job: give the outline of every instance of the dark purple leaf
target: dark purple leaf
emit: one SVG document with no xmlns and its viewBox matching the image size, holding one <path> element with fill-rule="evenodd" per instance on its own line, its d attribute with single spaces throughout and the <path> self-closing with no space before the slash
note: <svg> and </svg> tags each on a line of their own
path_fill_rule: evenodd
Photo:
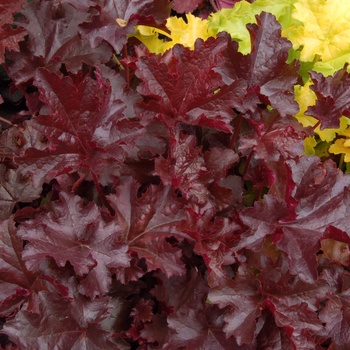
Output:
<svg viewBox="0 0 350 350">
<path fill-rule="evenodd" d="M 196 140 L 193 135 L 187 135 L 179 130 L 172 143 L 170 154 L 167 158 L 161 157 L 156 160 L 155 167 L 156 172 L 165 184 L 170 184 L 176 189 L 180 190 L 182 194 L 185 198 L 202 204 L 210 200 L 210 193 L 208 190 L 208 171 L 205 165 L 205 161 L 199 149 L 195 148 Z"/>
<path fill-rule="evenodd" d="M 84 23 L 80 25 L 80 30 L 84 36 L 88 39 L 92 47 L 97 47 L 104 41 L 109 43 L 116 52 L 120 52 L 127 41 L 127 35 L 134 33 L 134 26 L 142 23 L 150 18 L 158 23 L 162 23 L 170 14 L 171 7 L 168 0 L 149 0 L 143 1 L 123 0 L 116 3 L 112 1 L 106 1 L 102 4 L 101 2 L 96 0 L 92 1 L 88 4 L 83 4 L 78 0 L 69 0 L 68 2 L 77 8 L 90 14 L 90 18 Z"/>
<path fill-rule="evenodd" d="M 3 0 L 0 5 L 0 64 L 5 62 L 4 56 L 6 49 L 11 50 L 18 51 L 18 42 L 22 41 L 27 33 L 21 28 L 13 28 L 11 25 L 14 21 L 13 15 L 21 10 L 22 5 L 26 2 L 23 0 Z"/>
<path fill-rule="evenodd" d="M 259 345 L 262 349 L 277 350 L 283 349 L 288 350 L 293 350 L 295 349 L 290 341 L 286 332 L 281 328 L 276 325 L 275 321 L 271 315 L 268 315 L 266 319 L 262 329 L 257 337 L 257 341 Z"/>
<path fill-rule="evenodd" d="M 13 14 L 14 14 L 21 11 L 21 7 L 26 2 L 23 0 L 3 0 L 0 5 L 0 27 L 4 27 L 5 24 L 12 24 L 13 22 Z"/>
<path fill-rule="evenodd" d="M 319 279 L 313 284 L 306 283 L 290 273 L 287 259 L 285 255 L 281 254 L 276 263 L 272 263 L 270 259 L 265 259 L 265 262 L 258 267 L 262 271 L 258 276 L 262 286 L 261 292 L 267 296 L 263 303 L 265 308 L 272 313 L 276 324 L 281 329 L 276 333 L 282 342 L 286 334 L 295 348 L 300 348 L 306 347 L 315 348 L 326 340 L 323 326 L 321 322 L 318 318 L 318 311 L 321 305 L 326 299 L 331 291 L 329 284 L 323 279 Z"/>
<path fill-rule="evenodd" d="M 339 128 L 341 115 L 350 116 L 350 104 L 349 100 L 350 96 L 349 90 L 350 84 L 350 76 L 345 67 L 331 76 L 325 77 L 322 74 L 311 71 L 310 74 L 313 84 L 310 88 L 316 93 L 317 98 L 316 105 L 308 108 L 306 114 L 313 116 L 319 120 L 321 129 L 330 128 Z"/>
<path fill-rule="evenodd" d="M 196 346 L 201 342 L 203 335 L 203 329 L 206 325 L 204 312 L 207 287 L 198 272 L 192 271 L 190 278 L 183 276 L 179 277 L 175 276 L 169 279 L 166 279 L 162 285 L 158 285 L 152 290 L 152 294 L 157 298 L 158 302 L 164 303 L 168 310 L 172 310 L 167 317 L 168 331 L 168 336 L 164 346 L 166 348 L 179 348 L 186 345 Z"/>
<path fill-rule="evenodd" d="M 214 0 L 219 9 L 228 8 L 232 8 L 236 2 L 240 1 L 238 0 Z"/>
<path fill-rule="evenodd" d="M 222 329 L 224 323 L 222 311 L 218 309 L 215 305 L 208 305 L 206 302 L 208 287 L 198 271 L 192 270 L 189 276 L 175 276 L 165 280 L 164 275 L 158 275 L 157 278 L 161 279 L 162 283 L 157 285 L 151 292 L 156 299 L 159 305 L 163 305 L 162 315 L 156 314 L 151 317 L 150 322 L 145 322 L 144 327 L 141 331 L 141 336 L 149 342 L 156 341 L 165 349 L 171 349 L 192 346 L 199 349 L 246 349 L 238 346 L 232 337 L 227 339 Z"/>
<path fill-rule="evenodd" d="M 26 82 L 32 79 L 37 68 L 45 66 L 56 71 L 60 69 L 62 64 L 65 64 L 68 69 L 75 73 L 81 68 L 83 63 L 94 65 L 98 62 L 105 63 L 109 61 L 112 55 L 112 51 L 110 47 L 107 43 L 103 43 L 98 47 L 91 47 L 89 42 L 81 38 L 79 34 L 79 24 L 87 19 L 88 14 L 77 10 L 69 4 L 56 2 L 52 3 L 40 0 L 36 0 L 25 4 L 22 9 L 26 19 L 21 18 L 15 23 L 20 27 L 25 28 L 28 33 L 28 41 L 22 44 L 20 52 L 12 52 L 7 55 L 8 59 L 12 62 L 8 68 L 9 74 L 18 84 Z"/>
<path fill-rule="evenodd" d="M 256 103 L 269 104 L 274 108 L 277 109 L 282 116 L 295 114 L 298 110 L 298 106 L 294 99 L 294 86 L 297 82 L 298 72 L 298 65 L 296 61 L 289 64 L 285 63 L 288 57 L 288 51 L 291 47 L 291 43 L 286 39 L 281 37 L 281 27 L 272 14 L 264 12 L 257 18 L 257 24 L 248 25 L 252 41 L 252 51 L 247 57 L 237 51 L 237 45 L 233 44 L 229 45 L 226 55 L 225 64 L 222 70 L 219 70 L 223 76 L 225 83 L 229 84 L 239 79 L 245 80 L 249 88 L 246 93 L 245 109 L 256 111 Z"/>
<path fill-rule="evenodd" d="M 6 220 L 12 213 L 14 206 L 19 202 L 30 202 L 40 196 L 41 189 L 36 187 L 33 182 L 32 178 L 24 176 L 19 172 L 12 169 L 8 169 L 7 171 L 2 174 L 1 171 L 3 168 L 0 164 L 0 206 L 2 209 L 0 213 L 0 220 Z"/>
<path fill-rule="evenodd" d="M 215 39 L 211 38 L 207 42 L 197 41 L 194 51 L 179 45 L 169 50 L 162 56 L 152 55 L 141 57 L 136 64 L 136 75 L 143 81 L 138 87 L 139 93 L 147 98 L 148 102 L 142 104 L 145 113 L 155 115 L 172 128 L 181 121 L 188 124 L 205 126 L 231 133 L 232 128 L 230 124 L 235 115 L 231 108 L 241 105 L 245 90 L 245 83 L 239 79 L 228 86 L 224 86 L 219 92 L 215 92 L 222 84 L 221 77 L 214 69 L 221 65 L 223 51 L 227 45 L 226 38 Z"/>
<path fill-rule="evenodd" d="M 238 261 L 235 252 L 233 248 L 237 242 L 237 238 L 236 233 L 241 232 L 241 226 L 236 222 L 227 218 L 221 218 L 217 217 L 212 225 L 208 224 L 206 230 L 205 235 L 203 234 L 198 240 L 194 248 L 196 253 L 202 256 L 208 269 L 211 273 L 208 282 L 211 287 L 218 285 L 223 278 L 227 275 L 227 269 Z"/>
<path fill-rule="evenodd" d="M 244 247 L 255 250 L 259 250 L 266 236 L 273 234 L 278 248 L 287 253 L 291 272 L 297 275 L 305 282 L 314 282 L 317 277 L 316 269 L 317 265 L 316 254 L 320 248 L 320 239 L 328 227 L 332 226 L 344 231 L 348 230 L 348 219 L 346 215 L 349 209 L 350 203 L 349 190 L 350 178 L 342 174 L 331 161 L 321 163 L 318 158 L 308 157 L 301 157 L 298 161 L 291 160 L 286 163 L 290 167 L 294 190 L 290 198 L 286 198 L 286 202 L 279 202 L 272 196 L 268 195 L 264 197 L 264 202 L 255 204 L 254 208 L 248 208 L 241 213 L 242 220 L 249 228 L 242 241 L 237 245 L 240 249 Z M 290 211 L 294 206 L 296 200 L 298 204 L 295 209 L 295 218 Z M 288 202 L 292 205 L 288 208 Z"/>
<path fill-rule="evenodd" d="M 204 1 L 200 0 L 189 0 L 185 1 L 181 0 L 173 0 L 172 6 L 175 11 L 179 13 L 190 13 L 196 10 L 199 5 Z"/>
<path fill-rule="evenodd" d="M 261 112 L 260 122 L 254 122 L 254 132 L 243 136 L 239 141 L 239 150 L 248 156 L 252 154 L 252 159 L 244 179 L 252 181 L 255 189 L 260 190 L 267 187 L 270 189 L 269 193 L 274 195 L 275 198 L 283 201 L 285 197 L 288 186 L 287 180 L 290 176 L 286 167 L 281 165 L 285 161 L 289 159 L 294 159 L 304 152 L 304 140 L 308 133 L 293 117 L 287 117 L 281 118 L 280 114 L 275 110 L 271 111 L 265 110 Z"/>
<path fill-rule="evenodd" d="M 210 185 L 220 185 L 219 181 L 226 178 L 226 174 L 229 168 L 238 160 L 238 156 L 233 150 L 214 148 L 204 154 L 196 146 L 196 139 L 193 135 L 189 135 L 184 131 L 176 128 L 174 137 L 171 141 L 169 155 L 163 157 L 159 157 L 155 162 L 155 170 L 165 184 L 170 184 L 176 189 L 180 190 L 184 197 L 198 203 L 203 204 L 212 200 L 217 193 L 210 194 Z M 218 199 L 223 197 L 217 194 Z"/>
<path fill-rule="evenodd" d="M 150 185 L 140 198 L 138 196 L 139 185 L 133 181 L 129 180 L 119 187 L 115 195 L 109 196 L 112 206 L 116 212 L 116 219 L 120 227 L 119 240 L 129 245 L 129 251 L 137 254 L 140 259 L 144 258 L 147 265 L 148 271 L 160 269 L 169 277 L 173 275 L 181 275 L 185 273 L 184 265 L 181 261 L 181 250 L 171 245 L 166 239 L 173 236 L 180 241 L 188 236 L 176 228 L 185 218 L 183 203 L 176 195 L 170 186 L 160 186 Z"/>
<path fill-rule="evenodd" d="M 33 220 L 25 222 L 18 228 L 18 235 L 29 242 L 24 251 L 23 257 L 29 270 L 37 270 L 43 260 L 51 256 L 59 266 L 63 267 L 69 262 L 78 276 L 84 277 L 80 285 L 81 291 L 92 298 L 102 295 L 108 291 L 111 283 L 111 276 L 110 269 L 116 269 L 128 267 L 130 259 L 127 253 L 128 249 L 127 245 L 119 240 L 118 233 L 118 227 L 114 224 L 104 224 L 97 206 L 93 204 L 83 206 L 82 200 L 78 197 L 62 193 L 59 203 L 54 206 L 54 213 L 42 214 Z"/>
<path fill-rule="evenodd" d="M 221 281 L 221 286 L 215 287 L 209 291 L 208 298 L 210 302 L 216 304 L 221 308 L 228 308 L 224 318 L 225 322 L 225 325 L 223 329 L 227 337 L 232 336 L 236 339 L 238 345 L 249 344 L 253 342 L 256 335 L 256 319 L 260 316 L 261 312 L 259 306 L 262 299 L 258 293 L 259 283 L 254 277 L 252 272 L 242 265 L 239 269 L 235 280 L 225 279 Z"/>
<path fill-rule="evenodd" d="M 22 259 L 23 243 L 21 239 L 16 236 L 16 230 L 13 221 L 6 220 L 1 223 L 0 228 L 0 316 L 2 317 L 9 316 L 17 312 L 21 306 L 28 298 L 31 292 L 31 286 L 35 279 L 35 275 L 27 270 Z"/>
<path fill-rule="evenodd" d="M 5 59 L 4 57 L 6 50 L 10 50 L 17 51 L 19 50 L 18 43 L 23 40 L 26 34 L 25 30 L 21 28 L 18 28 L 14 29 L 10 26 L 5 26 L 5 28 L 0 28 L 0 64 L 5 63 Z"/>
<path fill-rule="evenodd" d="M 84 177 L 90 172 L 103 183 L 111 180 L 109 179 L 119 173 L 124 153 L 120 145 L 126 142 L 134 142 L 135 136 L 143 133 L 140 123 L 134 120 L 128 120 L 128 116 L 124 116 L 125 105 L 122 101 L 113 99 L 109 84 L 83 76 L 61 77 L 44 69 L 39 69 L 36 75 L 36 83 L 41 93 L 40 98 L 49 110 L 43 109 L 47 114 L 36 117 L 29 122 L 39 133 L 39 138 L 44 141 L 39 145 L 26 145 L 24 154 L 17 158 L 16 162 L 27 175 L 35 174 L 38 181 L 46 181 L 60 174 L 79 170 Z M 105 164 L 109 164 L 107 169 Z"/>
<path fill-rule="evenodd" d="M 99 326 L 100 322 L 110 316 L 108 312 L 109 306 L 107 297 L 91 301 L 82 297 L 76 298 L 75 302 L 71 302 L 68 298 L 63 298 L 54 293 L 42 292 L 38 294 L 40 314 L 35 314 L 22 310 L 10 321 L 6 323 L 2 331 L 9 336 L 9 338 L 19 346 L 27 349 L 52 348 L 59 346 L 64 348 L 75 349 L 94 349 L 99 350 L 116 349 L 116 345 L 111 342 L 111 334 L 103 329 Z"/>
<path fill-rule="evenodd" d="M 324 322 L 327 334 L 334 340 L 334 349 L 338 349 L 345 348 L 345 350 L 348 345 L 350 340 L 350 318 L 349 307 L 350 305 L 349 292 L 347 291 L 341 295 L 337 296 L 332 296 L 327 302 L 325 307 L 320 313 L 320 320 Z"/>
</svg>

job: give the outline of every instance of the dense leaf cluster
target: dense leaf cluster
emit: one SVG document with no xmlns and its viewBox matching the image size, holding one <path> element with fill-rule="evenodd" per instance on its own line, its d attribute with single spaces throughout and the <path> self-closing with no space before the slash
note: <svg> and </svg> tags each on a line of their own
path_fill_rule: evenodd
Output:
<svg viewBox="0 0 350 350">
<path fill-rule="evenodd" d="M 300 83 L 299 62 L 286 63 L 291 43 L 281 36 L 281 27 L 272 14 L 263 11 L 248 28 L 252 44 L 251 54 L 243 55 L 229 34 L 222 33 L 205 41 L 198 39 L 193 50 L 177 44 L 162 55 L 152 54 L 134 36 L 136 24 L 163 27 L 172 10 L 184 11 L 180 1 L 154 0 L 135 1 L 67 0 L 5 0 L 0 6 L 0 61 L 3 67 L 2 108 L 13 111 L 2 118 L 0 141 L 0 344 L 3 349 L 181 349 L 278 350 L 345 349 L 350 342 L 350 249 L 350 177 L 339 170 L 333 160 L 304 155 L 304 138 L 313 135 L 313 130 L 303 127 L 294 116 L 299 108 L 294 99 L 294 86 Z M 345 69 L 327 78 L 313 72 L 311 76 L 318 102 L 306 112 L 319 120 L 321 126 L 338 127 L 340 116 L 349 114 L 348 84 L 350 78 Z M 209 11 L 198 1 L 190 1 L 191 11 Z"/>
</svg>

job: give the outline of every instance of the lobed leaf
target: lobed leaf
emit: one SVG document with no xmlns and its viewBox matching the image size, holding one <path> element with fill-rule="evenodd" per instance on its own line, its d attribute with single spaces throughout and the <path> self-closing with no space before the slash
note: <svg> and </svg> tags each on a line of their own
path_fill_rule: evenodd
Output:
<svg viewBox="0 0 350 350">
<path fill-rule="evenodd" d="M 350 79 L 350 75 L 346 71 L 346 66 L 344 68 L 336 72 L 333 76 L 325 77 L 322 74 L 313 72 L 310 73 L 314 85 L 309 87 L 316 93 L 317 98 L 315 106 L 310 106 L 305 114 L 310 115 L 318 119 L 321 123 L 320 128 L 322 130 L 326 128 L 334 128 L 338 129 L 340 126 L 340 120 L 343 115 L 350 116 L 349 96 L 348 90 Z"/>
<path fill-rule="evenodd" d="M 181 13 L 189 13 L 195 11 L 200 4 L 201 4 L 202 0 L 192 0 L 184 2 L 185 1 L 178 0 L 174 0 L 172 6 L 173 8 L 176 12 Z"/>
<path fill-rule="evenodd" d="M 181 275 L 185 273 L 184 265 L 181 261 L 181 251 L 170 244 L 167 239 L 174 237 L 180 241 L 188 236 L 176 228 L 185 218 L 183 206 L 183 202 L 177 198 L 173 190 L 170 186 L 160 186 L 150 185 L 140 198 L 137 197 L 138 186 L 136 182 L 129 180 L 119 187 L 115 195 L 108 196 L 112 205 L 116 212 L 116 219 L 121 229 L 119 236 L 120 241 L 128 244 L 130 252 L 136 253 L 140 259 L 145 259 L 148 271 L 160 269 L 169 277 L 173 275 Z"/>
<path fill-rule="evenodd" d="M 134 120 L 127 121 L 130 116 L 123 114 L 127 106 L 118 99 L 114 100 L 109 83 L 99 82 L 86 76 L 61 77 L 44 69 L 38 69 L 36 76 L 36 84 L 41 92 L 40 98 L 46 105 L 45 113 L 30 120 L 29 124 L 39 132 L 39 140 L 44 141 L 38 146 L 25 145 L 25 152 L 15 160 L 21 170 L 27 174 L 35 174 L 38 182 L 42 183 L 58 175 L 69 172 L 80 171 L 85 177 L 90 171 L 93 177 L 100 178 L 102 183 L 111 177 L 119 174 L 120 164 L 124 159 L 121 144 L 127 142 L 134 142 L 134 138 L 144 132 L 140 123 Z M 104 165 L 109 163 L 114 165 L 107 169 Z M 104 168 L 108 173 L 101 173 Z M 122 124 L 127 122 L 126 127 Z"/>
<path fill-rule="evenodd" d="M 225 56 L 226 60 L 221 73 L 226 84 L 230 83 L 238 79 L 243 79 L 247 84 L 246 100 L 244 106 L 246 110 L 256 111 L 256 104 L 268 104 L 277 110 L 282 116 L 295 114 L 298 110 L 298 106 L 294 100 L 294 86 L 297 81 L 298 63 L 294 61 L 288 64 L 286 63 L 288 56 L 288 51 L 291 47 L 291 43 L 286 39 L 281 37 L 281 27 L 272 14 L 263 11 L 257 18 L 257 24 L 252 24 L 248 26 L 252 42 L 252 50 L 250 54 L 246 56 L 237 51 L 236 45 L 229 45 L 227 52 Z M 242 112 L 246 112 L 243 108 Z"/>
<path fill-rule="evenodd" d="M 179 45 L 168 51 L 162 56 L 151 55 L 141 58 L 136 64 L 137 68 L 135 73 L 143 81 L 138 87 L 138 92 L 147 98 L 147 103 L 143 103 L 142 107 L 148 115 L 163 119 L 168 126 L 172 128 L 180 122 L 188 124 L 206 126 L 227 132 L 232 130 L 230 124 L 235 115 L 231 109 L 240 104 L 244 86 L 243 82 L 238 81 L 216 93 L 213 92 L 222 85 L 221 76 L 213 69 L 220 66 L 221 54 L 226 46 L 226 41 L 223 37 L 219 39 L 210 39 L 205 42 L 197 41 L 194 52 Z"/>
<path fill-rule="evenodd" d="M 238 249 L 244 247 L 256 250 L 260 248 L 266 236 L 272 234 L 279 249 L 287 253 L 289 262 L 290 271 L 294 274 L 298 275 L 300 279 L 308 283 L 315 281 L 317 277 L 316 269 L 317 265 L 316 254 L 320 248 L 320 239 L 330 225 L 346 232 L 348 218 L 346 214 L 349 204 L 349 195 L 348 190 L 349 178 L 336 169 L 332 162 L 321 163 L 317 158 L 309 157 L 302 157 L 297 161 L 291 160 L 287 162 L 290 169 L 295 186 L 290 198 L 283 203 L 268 195 L 264 197 L 264 203 L 256 203 L 253 208 L 248 208 L 241 213 L 242 220 L 249 228 L 242 243 L 238 244 Z M 287 206 L 290 200 L 298 202 L 296 208 L 291 201 L 291 208 L 295 207 L 295 220 Z"/>
<path fill-rule="evenodd" d="M 118 234 L 119 228 L 114 224 L 105 224 L 97 207 L 92 203 L 85 207 L 79 197 L 61 193 L 60 202 L 55 205 L 54 212 L 43 214 L 30 221 L 24 222 L 18 230 L 18 236 L 29 242 L 24 251 L 23 258 L 29 270 L 37 270 L 42 262 L 48 257 L 52 257 L 59 267 L 64 267 L 69 262 L 78 276 L 83 277 L 80 286 L 81 292 L 93 298 L 105 294 L 109 289 L 111 282 L 111 274 L 110 269 L 121 269 L 129 266 L 130 258 L 127 253 L 128 249 L 127 245 L 120 241 Z"/>
<path fill-rule="evenodd" d="M 23 244 L 20 238 L 16 234 L 14 223 L 9 220 L 1 222 L 0 229 L 0 291 L 0 317 L 6 317 L 12 315 L 18 312 L 18 311 L 31 294 L 32 285 L 35 280 L 35 273 L 32 273 L 26 269 L 22 258 Z"/>
<path fill-rule="evenodd" d="M 38 293 L 40 314 L 34 314 L 23 310 L 18 313 L 15 318 L 6 323 L 2 331 L 10 337 L 10 339 L 21 347 L 37 349 L 42 348 L 58 348 L 58 347 L 74 349 L 116 349 L 116 345 L 111 342 L 109 333 L 98 327 L 98 323 L 103 319 L 109 317 L 108 310 L 108 297 L 92 301 L 83 298 L 77 299 L 73 303 L 66 298 L 63 298 L 54 293 L 44 292 Z"/>
<path fill-rule="evenodd" d="M 295 9 L 292 13 L 293 18 L 302 24 L 291 30 L 288 36 L 293 43 L 294 50 L 301 47 L 301 52 L 300 59 L 303 61 L 313 61 L 317 54 L 324 63 L 338 57 L 342 56 L 349 51 L 349 45 L 346 39 L 349 32 L 348 18 L 349 10 L 349 4 L 346 0 L 334 1 L 335 0 L 318 2 L 313 0 L 297 0 L 294 5 Z"/>
<path fill-rule="evenodd" d="M 238 345 L 251 344 L 256 336 L 256 320 L 261 314 L 259 307 L 261 300 L 261 296 L 256 292 L 259 287 L 259 283 L 254 278 L 252 273 L 243 265 L 238 269 L 238 273 L 235 280 L 225 279 L 220 286 L 211 289 L 208 294 L 208 298 L 210 302 L 216 304 L 221 308 L 228 307 L 228 311 L 226 312 L 224 317 L 225 325 L 223 329 L 227 337 L 234 336 Z"/>
</svg>

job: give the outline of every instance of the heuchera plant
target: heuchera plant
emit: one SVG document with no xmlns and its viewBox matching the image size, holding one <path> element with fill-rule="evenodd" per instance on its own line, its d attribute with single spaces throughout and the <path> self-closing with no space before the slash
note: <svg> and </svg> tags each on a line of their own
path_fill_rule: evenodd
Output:
<svg viewBox="0 0 350 350">
<path fill-rule="evenodd" d="M 338 168 L 340 156 L 327 153 L 322 157 L 305 154 L 304 140 L 314 137 L 314 128 L 301 125 L 296 117 L 304 101 L 301 95 L 305 65 L 290 57 L 292 45 L 282 34 L 282 27 L 273 14 L 262 10 L 247 27 L 252 50 L 245 54 L 240 51 L 238 42 L 224 30 L 195 40 L 193 47 L 175 43 L 155 54 L 148 50 L 140 35 L 157 33 L 165 43 L 173 38 L 167 24 L 177 22 L 170 15 L 193 12 L 183 22 L 195 15 L 205 19 L 214 8 L 202 1 L 132 0 L 103 1 L 99 0 L 3 0 L 0 5 L 1 121 L 0 150 L 0 342 L 2 349 L 72 349 L 76 350 L 141 349 L 284 350 L 346 349 L 350 341 L 350 176 Z M 316 99 L 302 111 L 315 119 L 320 131 L 329 128 L 339 129 L 350 115 L 349 74 L 346 66 L 328 77 L 310 70 L 306 94 L 313 90 Z"/>
</svg>

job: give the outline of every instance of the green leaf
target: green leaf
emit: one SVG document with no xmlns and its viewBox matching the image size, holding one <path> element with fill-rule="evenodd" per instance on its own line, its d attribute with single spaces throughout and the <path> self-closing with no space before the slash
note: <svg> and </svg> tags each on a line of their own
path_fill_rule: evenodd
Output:
<svg viewBox="0 0 350 350">
<path fill-rule="evenodd" d="M 235 4 L 234 8 L 229 8 L 223 9 L 211 15 L 208 19 L 209 26 L 216 34 L 224 31 L 228 32 L 231 36 L 233 40 L 239 42 L 239 51 L 244 54 L 250 53 L 251 49 L 251 43 L 249 31 L 247 30 L 246 25 L 250 23 L 256 23 L 254 12 L 252 6 L 249 2 L 243 0 Z"/>
<path fill-rule="evenodd" d="M 263 11 L 271 13 L 274 15 L 281 25 L 283 29 L 290 27 L 293 23 L 293 19 L 291 15 L 294 8 L 294 3 L 298 0 L 276 0 L 272 1 L 268 0 L 257 0 L 252 4 L 252 8 L 255 14 L 259 14 Z"/>
</svg>

